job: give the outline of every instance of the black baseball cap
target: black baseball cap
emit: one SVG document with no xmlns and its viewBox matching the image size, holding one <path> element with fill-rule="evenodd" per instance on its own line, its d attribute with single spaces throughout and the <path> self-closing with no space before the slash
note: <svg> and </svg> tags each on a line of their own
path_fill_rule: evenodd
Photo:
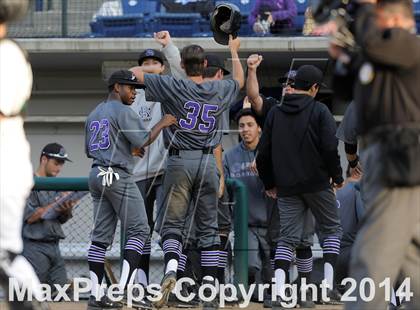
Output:
<svg viewBox="0 0 420 310">
<path fill-rule="evenodd" d="M 145 86 L 139 83 L 134 73 L 128 70 L 119 70 L 112 73 L 108 81 L 108 86 L 111 86 L 117 83 L 123 85 L 132 85 L 136 87 L 134 88 L 145 88 Z"/>
<path fill-rule="evenodd" d="M 139 55 L 138 64 L 141 66 L 144 60 L 150 58 L 155 59 L 161 63 L 163 66 L 165 58 L 165 57 L 162 52 L 159 51 L 154 49 L 147 49 L 144 51 Z"/>
<path fill-rule="evenodd" d="M 286 72 L 283 77 L 281 77 L 278 79 L 279 83 L 287 83 L 285 82 L 290 81 L 294 82 L 297 71 L 295 70 L 291 70 L 287 72 Z"/>
<path fill-rule="evenodd" d="M 206 55 L 205 58 L 207 61 L 207 67 L 215 67 L 220 68 L 223 72 L 224 75 L 228 75 L 231 73 L 224 67 L 224 63 L 222 59 L 216 55 L 208 54 L 210 55 Z"/>
<path fill-rule="evenodd" d="M 42 149 L 41 156 L 44 155 L 48 157 L 49 158 L 54 158 L 59 160 L 72 162 L 68 157 L 68 155 L 66 151 L 63 146 L 57 143 L 51 143 L 49 144 L 48 144 Z"/>
<path fill-rule="evenodd" d="M 315 66 L 311 65 L 304 65 L 300 67 L 299 67 L 297 71 L 296 72 L 294 84 L 294 88 L 299 89 L 309 89 L 313 84 L 317 84 L 320 86 L 324 86 L 326 85 L 322 83 L 323 79 L 323 74 L 321 70 Z"/>
</svg>

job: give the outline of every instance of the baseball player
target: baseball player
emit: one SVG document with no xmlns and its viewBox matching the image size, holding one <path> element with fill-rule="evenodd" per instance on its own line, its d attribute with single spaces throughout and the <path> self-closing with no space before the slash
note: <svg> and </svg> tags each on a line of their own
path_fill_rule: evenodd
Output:
<svg viewBox="0 0 420 310">
<path fill-rule="evenodd" d="M 214 151 L 219 178 L 219 188 L 218 215 L 219 235 L 221 242 L 219 254 L 218 275 L 219 283 L 224 283 L 224 277 L 227 264 L 227 259 L 228 235 L 231 230 L 231 217 L 230 204 L 227 200 L 227 194 L 225 188 L 222 153 L 222 146 L 221 144 L 222 134 L 229 132 L 229 108 L 222 115 L 222 119 L 219 123 L 217 134 L 213 139 L 217 145 Z M 172 41 L 168 31 L 162 31 L 155 34 L 155 38 L 163 46 L 162 50 L 170 65 L 174 77 L 186 78 L 185 71 L 180 67 L 181 59 L 179 51 Z M 222 59 L 215 55 L 207 54 L 206 56 L 207 65 L 204 71 L 203 76 L 205 81 L 223 80 L 224 77 L 231 73 L 224 67 Z M 194 231 L 190 231 L 191 221 L 186 224 L 187 231 L 186 235 L 189 237 L 188 243 L 193 244 Z M 187 260 L 184 252 L 181 255 L 182 260 Z"/>
<path fill-rule="evenodd" d="M 59 209 L 55 208 L 54 203 L 67 193 L 52 191 L 31 191 L 24 213 L 24 221 L 22 231 L 24 246 L 23 254 L 32 265 L 42 283 L 46 283 L 50 285 L 57 284 L 64 286 L 68 281 L 64 260 L 61 255 L 59 245 L 60 239 L 66 238 L 61 226 L 72 217 L 72 208 L 78 202 L 75 200 L 67 200 L 62 203 Z M 56 177 L 61 171 L 66 161 L 71 161 L 68 157 L 67 153 L 63 146 L 57 143 L 49 143 L 42 150 L 40 158 L 40 163 L 35 175 L 39 177 Z M 45 218 L 52 207 L 59 212 L 54 218 Z"/>
<path fill-rule="evenodd" d="M 90 272 L 92 283 L 92 290 L 88 305 L 91 309 L 102 308 L 118 308 L 123 307 L 121 303 L 111 301 L 103 293 L 99 286 L 102 282 L 104 271 L 104 260 L 106 249 L 111 245 L 118 219 L 120 219 L 127 240 L 125 245 L 123 265 L 119 284 L 121 289 L 134 282 L 135 277 L 144 245 L 149 237 L 150 231 L 148 224 L 142 196 L 132 177 L 132 173 L 134 165 L 133 154 L 142 154 L 142 148 L 153 142 L 157 137 L 162 129 L 175 123 L 176 119 L 170 115 L 166 115 L 149 131 L 145 130 L 138 116 L 129 106 L 134 102 L 136 94 L 135 89 L 141 87 L 133 73 L 127 70 L 120 70 L 113 73 L 108 81 L 109 96 L 107 100 L 96 107 L 88 116 L 85 128 L 86 135 L 85 146 L 87 156 L 93 159 L 92 167 L 89 178 L 89 188 L 94 202 L 94 221 L 88 258 Z M 138 306 L 149 307 L 145 300 Z"/>
<path fill-rule="evenodd" d="M 163 139 L 163 134 L 159 134 L 155 142 L 145 149 L 145 155 L 143 158 L 135 159 L 135 164 L 133 172 L 133 177 L 142 195 L 145 205 L 148 222 L 152 233 L 156 222 L 159 228 L 163 214 L 163 186 L 162 186 L 165 162 L 167 150 L 166 150 Z M 151 128 L 159 122 L 162 117 L 162 112 L 161 103 L 153 101 L 147 100 L 143 89 L 137 89 L 135 101 L 130 106 L 140 118 L 142 123 L 146 130 L 151 130 Z M 138 63 L 147 73 L 162 74 L 165 69 L 164 62 L 164 56 L 160 51 L 152 49 L 147 49 L 139 55 Z M 144 246 L 137 274 L 136 282 L 147 288 L 149 276 L 149 268 L 151 245 L 150 237 Z M 154 221 L 154 211 L 155 201 L 157 218 Z"/>
<path fill-rule="evenodd" d="M 275 275 L 278 295 L 284 294 L 285 276 L 289 269 L 294 249 L 300 244 L 304 226 L 304 215 L 307 209 L 311 210 L 320 228 L 324 263 L 324 278 L 327 284 L 327 295 L 331 302 L 337 302 L 342 296 L 333 288 L 334 282 L 334 268 L 340 247 L 341 227 L 337 209 L 335 196 L 330 181 L 332 179 L 336 188 L 341 188 L 343 184 L 342 170 L 337 149 L 338 142 L 335 136 L 336 127 L 335 122 L 328 108 L 314 99 L 322 82 L 323 76 L 319 68 L 309 65 L 299 67 L 296 74 L 293 94 L 285 96 L 283 104 L 271 109 L 267 118 L 259 147 L 259 153 L 257 157 L 257 167 L 269 195 L 278 196 L 278 204 L 280 220 L 280 232 L 275 261 L 276 268 Z M 273 307 L 281 308 L 281 301 L 277 300 Z"/>
<path fill-rule="evenodd" d="M 281 103 L 274 98 L 265 96 L 259 93 L 259 85 L 257 77 L 257 69 L 262 60 L 262 56 L 254 54 L 249 56 L 247 62 L 248 66 L 247 85 L 247 95 L 252 109 L 258 117 L 259 123 L 263 126 L 271 109 Z M 313 238 L 315 231 L 315 224 L 313 216 L 309 208 L 304 215 L 304 226 L 299 246 L 296 247 L 296 263 L 298 271 L 298 286 L 300 286 L 301 281 L 304 277 L 307 283 L 311 283 L 311 274 L 313 266 L 313 257 L 311 247 L 313 244 Z M 293 87 L 296 71 L 291 70 L 279 81 L 283 82 L 282 87 L 282 96 L 293 94 L 294 90 Z M 305 301 L 299 298 L 298 302 L 301 307 L 312 308 L 315 306 L 310 297 Z M 276 244 L 279 240 L 279 229 L 278 225 L 274 227 L 270 224 L 270 228 L 276 230 L 269 233 L 272 235 L 278 234 L 272 239 Z M 275 246 L 272 255 L 273 261 L 275 255 Z M 251 166 L 253 171 L 255 168 L 255 162 Z"/>
<path fill-rule="evenodd" d="M 219 186 L 216 173 L 216 165 L 213 153 L 215 145 L 211 143 L 221 114 L 236 97 L 244 84 L 243 70 L 238 57 L 239 39 L 231 39 L 229 44 L 233 61 L 233 80 L 204 82 L 203 73 L 206 64 L 204 51 L 200 46 L 194 45 L 186 46 L 181 52 L 181 63 L 189 79 L 184 80 L 175 79 L 171 77 L 145 74 L 140 67 L 132 68 L 140 82 L 145 84 L 147 94 L 161 102 L 165 111 L 170 111 L 179 118 L 177 129 L 171 130 L 172 138 L 169 150 L 169 157 L 164 180 L 164 189 L 167 208 L 162 229 L 162 237 L 165 256 L 165 275 L 161 282 L 162 299 L 154 304 L 159 308 L 166 304 L 169 294 L 176 284 L 176 273 L 182 246 L 183 231 L 190 201 L 196 201 L 194 220 L 197 225 L 196 233 L 201 251 L 201 262 L 203 274 L 203 282 L 209 282 L 214 283 L 217 270 L 219 242 L 217 224 L 217 195 Z M 204 308 L 213 309 L 217 307 L 216 302 L 204 302 Z"/>
<path fill-rule="evenodd" d="M 7 32 L 7 23 L 24 15 L 29 2 L 22 0 L 5 0 L 0 2 L 0 147 L 0 258 L 0 284 L 5 290 L 8 297 L 9 282 L 10 278 L 14 278 L 21 284 L 31 287 L 35 298 L 41 299 L 40 283 L 31 265 L 21 254 L 23 248 L 22 235 L 22 219 L 26 200 L 33 185 L 33 178 L 29 144 L 25 136 L 22 114 L 26 103 L 29 99 L 32 87 L 32 71 L 25 52 L 14 42 L 6 38 Z M 11 309 L 32 309 L 32 305 L 27 302 L 16 302 L 10 302 Z"/>
</svg>

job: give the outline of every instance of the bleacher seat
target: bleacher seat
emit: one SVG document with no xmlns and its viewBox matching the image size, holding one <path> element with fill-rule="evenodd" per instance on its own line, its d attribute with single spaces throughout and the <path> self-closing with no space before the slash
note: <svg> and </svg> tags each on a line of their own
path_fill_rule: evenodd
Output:
<svg viewBox="0 0 420 310">
<path fill-rule="evenodd" d="M 417 32 L 420 33 L 420 0 L 413 0 L 414 14 L 417 26 Z"/>
<path fill-rule="evenodd" d="M 145 32 L 143 18 L 141 14 L 137 14 L 136 16 L 101 16 L 97 17 L 96 21 L 91 22 L 90 24 L 92 32 L 92 36 L 97 37 L 129 37 L 138 36 Z"/>
<path fill-rule="evenodd" d="M 146 26 L 150 24 L 150 20 L 157 11 L 159 6 L 159 2 L 155 0 L 123 0 L 121 1 L 123 16 L 101 16 L 97 17 L 96 21 L 92 21 L 90 24 L 92 33 L 92 36 L 99 37 L 116 37 L 151 36 L 149 30 Z"/>
<path fill-rule="evenodd" d="M 172 36 L 177 37 L 191 37 L 200 29 L 199 24 L 201 19 L 201 15 L 197 13 L 157 13 L 153 15 L 153 20 L 150 21 L 150 25 L 152 29 L 150 29 L 151 32 L 155 32 L 163 30 L 168 30 Z"/>
<path fill-rule="evenodd" d="M 301 33 L 304 25 L 305 19 L 305 11 L 309 4 L 309 1 L 307 0 L 298 0 L 296 1 L 297 9 L 297 15 L 294 19 L 294 29 L 295 27 L 297 33 Z"/>
<path fill-rule="evenodd" d="M 143 14 L 143 16 L 146 16 L 151 15 L 159 11 L 159 3 L 158 1 L 150 0 L 123 0 L 121 1 L 122 5 L 123 13 L 125 16 Z"/>
</svg>

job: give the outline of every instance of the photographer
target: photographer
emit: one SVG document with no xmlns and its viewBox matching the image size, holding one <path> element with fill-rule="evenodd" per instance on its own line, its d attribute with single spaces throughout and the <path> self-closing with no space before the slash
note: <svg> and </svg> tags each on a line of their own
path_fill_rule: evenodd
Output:
<svg viewBox="0 0 420 310">
<path fill-rule="evenodd" d="M 361 143 L 361 160 L 364 168 L 363 195 L 367 211 L 354 245 L 350 276 L 359 283 L 364 278 L 372 278 L 377 288 L 386 278 L 390 278 L 392 287 L 399 274 L 410 279 L 411 291 L 415 294 L 406 305 L 411 309 L 420 309 L 420 275 L 420 108 L 420 40 L 415 34 L 415 22 L 413 17 L 412 2 L 408 0 L 359 0 L 354 23 L 355 40 L 360 48 L 357 71 L 355 78 L 354 92 Z M 373 300 L 368 303 L 358 296 L 357 301 L 346 303 L 346 309 L 384 309 L 387 303 L 385 299 L 385 288 L 376 289 Z M 339 50 L 333 45 L 334 57 L 341 57 Z"/>
</svg>

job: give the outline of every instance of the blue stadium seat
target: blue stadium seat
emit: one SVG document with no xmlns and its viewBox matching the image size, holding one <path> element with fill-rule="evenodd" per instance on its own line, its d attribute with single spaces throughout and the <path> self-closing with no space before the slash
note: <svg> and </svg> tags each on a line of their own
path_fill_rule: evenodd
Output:
<svg viewBox="0 0 420 310">
<path fill-rule="evenodd" d="M 145 16 L 154 14 L 154 13 L 158 12 L 159 7 L 159 3 L 158 1 L 150 0 L 121 0 L 122 7 L 123 11 L 123 13 L 126 17 L 128 15 L 133 15 L 142 14 Z"/>
<path fill-rule="evenodd" d="M 413 0 L 414 11 L 414 15 L 416 20 L 417 28 L 417 32 L 420 33 L 420 0 Z"/>
<path fill-rule="evenodd" d="M 307 0 L 298 0 L 296 1 L 297 9 L 297 15 L 294 19 L 294 28 L 295 28 L 297 33 L 301 33 L 302 31 L 305 20 L 305 11 L 309 4 L 309 1 Z"/>
<path fill-rule="evenodd" d="M 101 16 L 97 18 L 97 20 L 90 23 L 93 38 L 94 37 L 133 37 L 145 32 L 143 18 L 141 14 L 137 14 L 137 16 Z"/>
<path fill-rule="evenodd" d="M 192 37 L 195 33 L 199 32 L 200 26 L 201 15 L 197 13 L 156 13 L 153 17 L 150 24 L 151 28 L 150 32 L 155 32 L 163 30 L 168 30 L 172 36 L 177 37 Z"/>
</svg>

